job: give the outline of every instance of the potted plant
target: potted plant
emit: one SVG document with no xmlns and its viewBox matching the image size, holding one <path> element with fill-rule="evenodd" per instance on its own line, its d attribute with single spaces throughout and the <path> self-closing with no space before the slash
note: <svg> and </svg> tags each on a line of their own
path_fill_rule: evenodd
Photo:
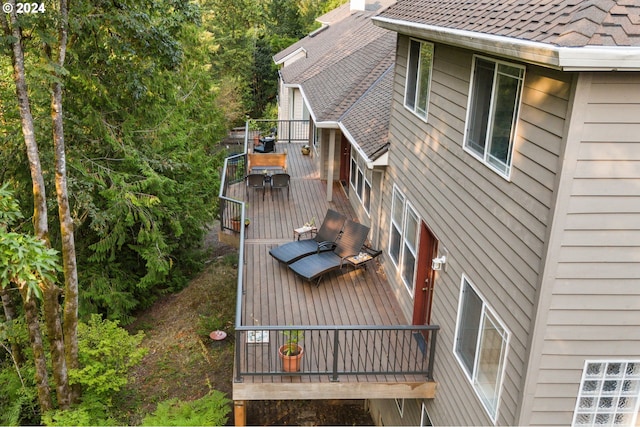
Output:
<svg viewBox="0 0 640 427">
<path fill-rule="evenodd" d="M 303 338 L 304 332 L 300 330 L 291 330 L 287 331 L 284 331 L 285 341 L 283 345 L 279 349 L 279 355 L 282 361 L 283 371 L 286 372 L 298 372 L 300 369 L 301 361 L 304 351 L 303 347 L 299 343 Z"/>
<path fill-rule="evenodd" d="M 233 231 L 238 232 L 240 232 L 240 228 L 241 216 L 239 215 L 232 218 L 231 219 L 231 224 Z M 250 219 L 249 218 L 245 218 L 245 227 L 248 227 L 250 223 Z"/>
<path fill-rule="evenodd" d="M 301 149 L 301 153 L 304 155 L 309 155 L 311 150 L 309 145 L 305 144 L 306 145 L 303 145 Z"/>
</svg>

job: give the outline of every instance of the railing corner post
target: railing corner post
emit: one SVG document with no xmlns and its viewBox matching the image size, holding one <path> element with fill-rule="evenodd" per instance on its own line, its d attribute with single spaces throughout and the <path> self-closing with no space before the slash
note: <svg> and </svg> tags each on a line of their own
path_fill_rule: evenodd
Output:
<svg viewBox="0 0 640 427">
<path fill-rule="evenodd" d="M 434 328 L 431 332 L 431 343 L 429 351 L 428 375 L 428 381 L 434 381 L 433 375 L 433 371 L 435 356 L 436 346 L 437 334 L 438 330 Z"/>
<path fill-rule="evenodd" d="M 241 359 L 242 343 L 241 338 L 242 331 L 236 329 L 235 334 L 235 367 L 236 373 L 234 382 L 239 383 L 243 382 L 242 372 L 240 362 L 241 364 Z"/>
<path fill-rule="evenodd" d="M 338 365 L 339 343 L 339 329 L 335 328 L 334 331 L 333 355 L 333 362 L 332 375 L 330 381 L 333 382 L 339 382 L 338 375 Z"/>
</svg>

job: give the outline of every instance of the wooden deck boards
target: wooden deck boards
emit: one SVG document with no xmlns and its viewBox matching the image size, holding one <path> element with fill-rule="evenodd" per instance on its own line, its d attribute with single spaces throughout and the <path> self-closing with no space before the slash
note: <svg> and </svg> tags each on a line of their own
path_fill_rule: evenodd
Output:
<svg viewBox="0 0 640 427">
<path fill-rule="evenodd" d="M 274 191 L 273 198 L 268 186 L 263 201 L 262 193 L 251 189 L 247 193 L 243 183 L 232 185 L 230 196 L 249 202 L 246 215 L 252 220 L 245 232 L 245 293 L 243 303 L 242 321 L 244 326 L 331 325 L 406 325 L 406 321 L 376 261 L 370 262 L 366 269 L 354 269 L 350 267 L 325 275 L 318 287 L 298 277 L 285 265 L 280 263 L 269 255 L 269 249 L 293 239 L 293 230 L 313 218 L 319 226 L 327 210 L 331 208 L 353 219 L 354 213 L 340 184 L 335 184 L 331 203 L 326 201 L 326 182 L 319 179 L 313 157 L 300 154 L 300 144 L 278 144 L 277 151 L 282 152 L 286 147 L 288 154 L 288 172 L 291 176 L 289 199 L 285 191 Z M 310 389 L 305 384 L 304 398 L 364 398 L 373 396 L 402 397 L 423 397 L 435 391 L 435 385 L 415 376 L 342 376 L 339 383 L 331 382 L 327 376 L 299 376 L 288 377 L 266 376 L 245 376 L 242 383 L 234 383 L 234 400 L 302 398 L 290 388 L 293 383 L 314 384 Z M 254 358 L 253 363 L 279 363 L 273 347 L 257 345 L 249 348 L 246 358 Z M 322 363 L 310 348 L 304 364 Z M 377 349 L 379 358 L 385 358 L 386 349 Z M 331 346 L 320 339 L 318 345 Z M 385 389 L 381 384 L 393 387 Z M 362 386 L 369 383 L 373 388 Z"/>
</svg>

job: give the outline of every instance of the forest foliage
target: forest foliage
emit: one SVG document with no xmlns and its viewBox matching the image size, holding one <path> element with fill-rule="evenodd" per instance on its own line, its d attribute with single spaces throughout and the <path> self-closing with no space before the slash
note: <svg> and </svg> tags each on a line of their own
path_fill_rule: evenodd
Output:
<svg viewBox="0 0 640 427">
<path fill-rule="evenodd" d="M 136 0 L 86 1 L 73 2 L 70 12 L 68 58 L 64 73 L 65 136 L 70 201 L 72 205 L 80 288 L 80 309 L 83 316 L 98 312 L 111 319 L 129 320 L 135 310 L 149 305 L 158 294 L 179 290 L 202 263 L 199 244 L 216 215 L 219 176 L 218 171 L 224 154 L 218 150 L 218 143 L 230 127 L 242 124 L 246 116 L 260 117 L 276 95 L 277 73 L 271 56 L 309 31 L 316 16 L 336 5 L 331 2 L 315 0 L 203 0 L 196 2 L 164 0 L 141 2 Z M 11 63 L 8 55 L 0 56 L 0 124 L 0 182 L 10 182 L 25 215 L 32 209 L 31 187 L 11 78 Z M 38 54 L 43 39 L 50 36 L 52 15 L 46 13 L 24 16 L 27 42 L 27 76 L 44 172 L 49 188 L 53 180 L 48 84 L 52 77 Z M 57 248 L 60 236 L 52 226 L 51 231 L 52 246 Z M 29 221 L 22 222 L 22 230 L 29 230 Z"/>
<path fill-rule="evenodd" d="M 181 289 L 204 263 L 203 240 L 216 217 L 220 167 L 226 154 L 219 143 L 229 128 L 243 124 L 247 117 L 259 118 L 274 108 L 278 73 L 271 56 L 314 29 L 314 19 L 345 0 L 90 0 L 71 1 L 67 16 L 48 1 L 38 13 L 18 15 L 15 22 L 4 18 L 0 42 L 0 200 L 9 203 L 0 222 L 3 242 L 0 253 L 4 316 L 0 315 L 0 382 L 9 386 L 0 400 L 1 424 L 71 424 L 115 422 L 107 395 L 122 386 L 127 370 L 142 355 L 137 350 L 139 339 L 117 333 L 117 322 L 129 323 L 137 311 L 150 305 L 158 296 Z M 83 402 L 72 412 L 58 411 L 44 415 L 37 409 L 32 355 L 16 280 L 32 275 L 34 280 L 23 283 L 36 298 L 44 286 L 63 282 L 58 256 L 64 237 L 58 216 L 56 190 L 60 151 L 54 151 L 55 127 L 53 91 L 62 86 L 64 134 L 64 161 L 77 264 L 80 325 L 80 369 L 69 369 L 70 384 L 83 384 Z M 47 193 L 48 231 L 45 241 L 34 238 L 34 191 L 14 78 L 14 35 L 9 29 L 19 27 L 33 128 Z M 94 355 L 104 340 L 130 352 L 126 362 Z M 66 59 L 56 62 L 51 48 L 65 29 Z M 97 359 L 124 367 L 105 380 Z M 104 335 L 103 340 L 84 345 L 91 330 Z M 18 307 L 18 313 L 8 313 L 7 307 Z M 44 346 L 55 340 L 45 334 Z M 97 384 L 113 389 L 100 390 L 93 387 Z"/>
</svg>

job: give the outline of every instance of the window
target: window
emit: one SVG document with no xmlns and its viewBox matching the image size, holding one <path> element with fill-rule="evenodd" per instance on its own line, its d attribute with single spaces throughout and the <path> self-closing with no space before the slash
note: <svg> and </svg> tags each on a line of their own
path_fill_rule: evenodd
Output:
<svg viewBox="0 0 640 427">
<path fill-rule="evenodd" d="M 498 404 L 506 356 L 509 333 L 492 311 L 488 307 L 466 278 L 463 277 L 456 330 L 455 353 L 479 397 L 493 421 L 496 421 Z"/>
<path fill-rule="evenodd" d="M 473 68 L 467 120 L 467 125 L 464 145 L 465 149 L 498 172 L 508 178 L 511 170 L 513 146 L 524 78 L 524 67 L 476 57 Z"/>
<path fill-rule="evenodd" d="M 579 393 L 574 413 L 573 426 L 616 425 L 635 426 L 640 402 L 640 360 L 634 361 L 586 361 L 581 382 Z"/>
<path fill-rule="evenodd" d="M 395 186 L 394 189 L 392 207 L 389 253 L 392 260 L 399 271 L 405 285 L 410 294 L 414 295 L 414 279 L 417 249 L 418 229 L 418 217 L 416 213 L 399 190 Z"/>
<path fill-rule="evenodd" d="M 403 222 L 404 204 L 405 200 L 403 195 L 395 188 L 394 189 L 392 207 L 389 255 L 396 266 L 399 265 Z"/>
<path fill-rule="evenodd" d="M 360 165 L 357 158 L 356 159 L 357 153 L 352 148 L 351 155 L 352 153 L 350 169 L 350 182 L 351 186 L 357 195 L 365 210 L 368 214 L 370 212 L 371 180 L 371 171 L 368 169 L 363 169 Z"/>
<path fill-rule="evenodd" d="M 433 44 L 421 42 L 411 39 L 409 46 L 407 73 L 405 95 L 405 106 L 420 117 L 426 120 L 428 105 L 433 53 Z"/>
</svg>

